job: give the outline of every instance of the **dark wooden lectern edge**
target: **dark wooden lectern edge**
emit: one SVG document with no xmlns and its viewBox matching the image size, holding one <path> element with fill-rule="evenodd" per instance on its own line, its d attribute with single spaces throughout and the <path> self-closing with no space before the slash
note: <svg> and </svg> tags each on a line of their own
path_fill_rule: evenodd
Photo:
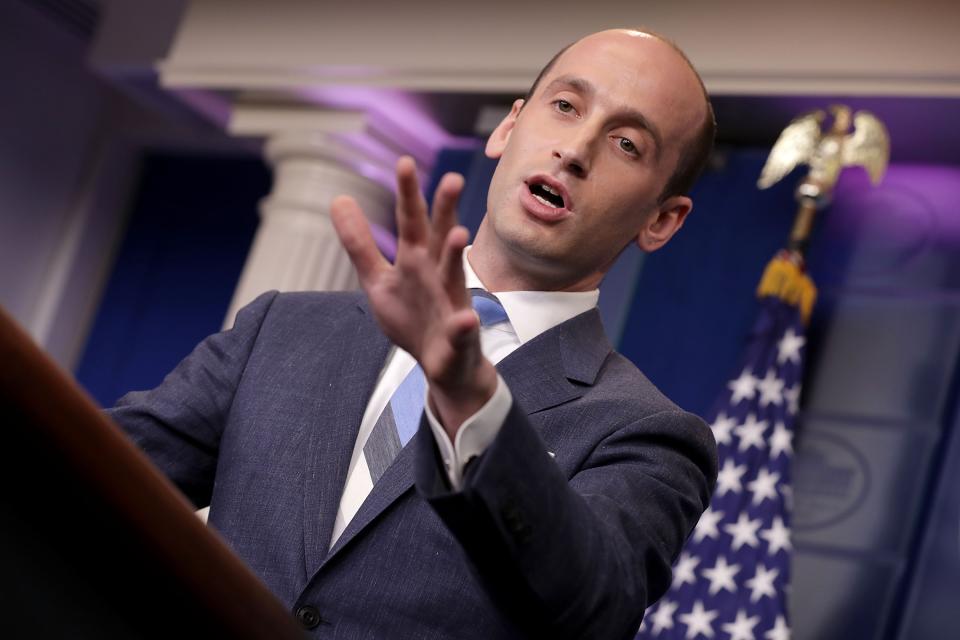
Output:
<svg viewBox="0 0 960 640">
<path fill-rule="evenodd" d="M 42 432 L 50 447 L 59 449 L 81 477 L 86 481 L 141 534 L 143 543 L 164 562 L 210 613 L 223 622 L 232 638 L 303 638 L 292 616 L 266 587 L 214 532 L 205 526 L 194 513 L 192 506 L 168 479 L 160 473 L 67 373 L 63 372 L 33 341 L 4 310 L 0 309 L 0 396 L 7 396 Z"/>
</svg>

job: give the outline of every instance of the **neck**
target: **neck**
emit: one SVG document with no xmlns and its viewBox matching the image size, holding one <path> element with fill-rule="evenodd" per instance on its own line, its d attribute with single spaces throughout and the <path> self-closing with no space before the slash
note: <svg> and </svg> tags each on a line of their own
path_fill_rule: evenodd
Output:
<svg viewBox="0 0 960 640">
<path fill-rule="evenodd" d="M 558 291 L 569 292 L 588 291 L 598 288 L 606 269 L 596 271 L 585 276 L 577 276 L 560 272 L 547 262 L 536 257 L 509 247 L 505 247 L 490 238 L 485 222 L 482 223 L 467 257 L 471 267 L 487 289 L 492 292 L 519 291 Z"/>
</svg>

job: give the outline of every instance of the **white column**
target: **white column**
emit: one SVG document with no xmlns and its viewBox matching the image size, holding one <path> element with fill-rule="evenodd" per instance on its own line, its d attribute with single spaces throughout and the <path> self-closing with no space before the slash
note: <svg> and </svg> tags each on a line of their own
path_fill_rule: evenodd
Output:
<svg viewBox="0 0 960 640">
<path fill-rule="evenodd" d="M 225 320 L 226 326 L 231 326 L 237 310 L 265 291 L 346 290 L 358 287 L 357 276 L 335 233 L 329 214 L 331 201 L 341 193 L 354 197 L 372 222 L 386 228 L 393 228 L 393 194 L 381 184 L 360 174 L 344 155 L 343 144 L 326 132 L 286 131 L 269 137 L 264 154 L 274 169 L 273 190 L 260 204 L 261 221 Z"/>
</svg>

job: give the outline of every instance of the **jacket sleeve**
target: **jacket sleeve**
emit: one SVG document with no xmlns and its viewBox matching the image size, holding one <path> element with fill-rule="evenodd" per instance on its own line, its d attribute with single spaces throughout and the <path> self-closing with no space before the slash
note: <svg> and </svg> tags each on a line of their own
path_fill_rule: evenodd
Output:
<svg viewBox="0 0 960 640">
<path fill-rule="evenodd" d="M 274 290 L 262 295 L 239 312 L 232 328 L 204 339 L 156 388 L 148 391 L 137 391 L 126 394 L 107 413 L 198 508 L 208 505 L 212 491 L 220 438 L 238 386 L 264 318 L 277 294 Z"/>
<path fill-rule="evenodd" d="M 716 477 L 716 446 L 707 426 L 697 417 L 677 409 L 659 412 L 618 429 L 599 442 L 573 477 L 568 479 L 547 452 L 547 447 L 515 403 L 497 437 L 484 454 L 468 466 L 462 491 L 451 492 L 433 451 L 425 450 L 431 439 L 419 438 L 423 450 L 418 452 L 417 487 L 465 550 L 476 573 L 490 595 L 528 636 L 557 638 L 633 638 L 646 606 L 665 592 L 671 581 L 671 564 L 708 503 Z"/>
</svg>

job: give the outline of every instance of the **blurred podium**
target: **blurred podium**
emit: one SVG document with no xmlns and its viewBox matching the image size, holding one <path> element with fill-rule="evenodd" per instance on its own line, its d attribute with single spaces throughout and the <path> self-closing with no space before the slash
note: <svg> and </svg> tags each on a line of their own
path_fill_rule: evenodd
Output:
<svg viewBox="0 0 960 640">
<path fill-rule="evenodd" d="M 0 638 L 169 638 L 173 637 L 286 638 L 304 637 L 291 614 L 225 544 L 194 515 L 192 506 L 81 390 L 71 377 L 59 369 L 0 308 L 0 524 Z"/>
</svg>

